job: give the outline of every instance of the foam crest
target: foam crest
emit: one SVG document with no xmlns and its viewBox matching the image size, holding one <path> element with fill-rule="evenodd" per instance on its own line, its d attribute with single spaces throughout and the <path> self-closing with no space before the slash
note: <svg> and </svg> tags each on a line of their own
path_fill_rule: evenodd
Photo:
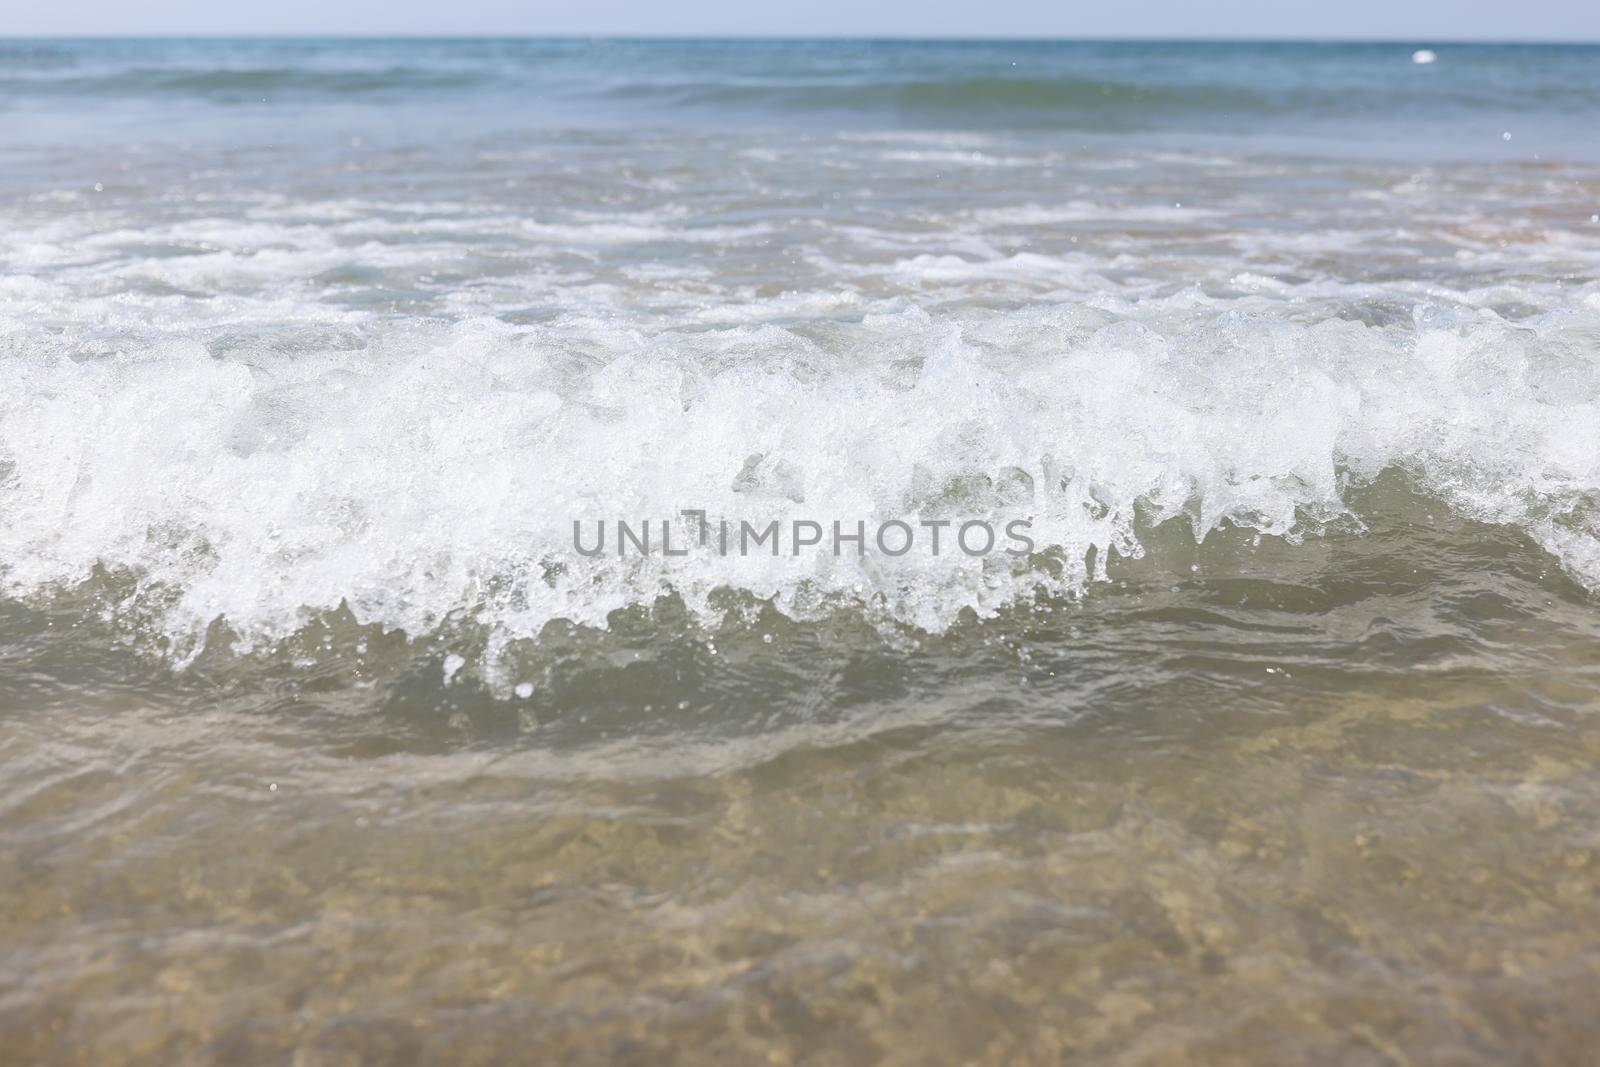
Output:
<svg viewBox="0 0 1600 1067">
<path fill-rule="evenodd" d="M 112 356 L 82 359 L 60 346 L 10 335 L 6 389 L 0 393 L 0 577 L 9 596 L 34 596 L 85 580 L 97 567 L 138 576 L 108 613 L 125 614 L 169 639 L 178 658 L 192 654 L 217 618 L 248 642 L 269 641 L 346 602 L 360 620 L 422 633 L 463 614 L 484 621 L 503 643 L 559 617 L 602 626 L 608 613 L 673 590 L 709 616 L 717 588 L 739 589 L 799 616 L 839 600 L 861 601 L 885 618 L 938 631 L 967 609 L 986 615 L 1029 592 L 1076 593 L 1102 573 L 1109 552 L 1138 556 L 1153 524 L 1185 516 L 1198 537 L 1227 523 L 1294 539 L 1345 513 L 1347 487 L 1397 467 L 1467 516 L 1523 528 L 1591 589 L 1600 588 L 1600 317 L 1589 311 L 1556 312 L 1512 326 L 1488 313 L 1419 309 L 1412 323 L 1381 328 L 1335 319 L 1309 324 L 1194 305 L 1141 316 L 1063 304 L 933 315 L 913 308 L 815 330 L 751 324 L 655 334 L 596 321 L 520 326 L 497 321 L 371 323 L 291 354 L 243 341 L 220 351 L 203 336 L 159 338 Z M 784 554 L 588 557 L 573 550 L 572 521 L 670 519 L 686 508 L 753 523 L 1030 517 L 1034 556 Z"/>
</svg>

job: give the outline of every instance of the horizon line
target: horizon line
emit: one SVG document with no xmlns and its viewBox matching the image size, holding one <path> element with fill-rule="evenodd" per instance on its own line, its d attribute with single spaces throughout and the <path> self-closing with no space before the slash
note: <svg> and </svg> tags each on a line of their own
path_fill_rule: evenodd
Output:
<svg viewBox="0 0 1600 1067">
<path fill-rule="evenodd" d="M 1600 46 L 1600 38 L 1561 39 L 1542 37 L 1237 36 L 1229 35 L 1150 36 L 1124 35 L 983 35 L 937 34 L 905 35 L 841 33 L 792 34 L 738 33 L 570 33 L 494 32 L 223 32 L 219 31 L 167 32 L 81 33 L 0 30 L 0 40 L 117 41 L 273 41 L 337 40 L 356 41 L 482 41 L 505 40 L 541 41 L 714 42 L 849 42 L 853 43 L 1144 44 L 1178 44 L 1459 45 Z"/>
</svg>

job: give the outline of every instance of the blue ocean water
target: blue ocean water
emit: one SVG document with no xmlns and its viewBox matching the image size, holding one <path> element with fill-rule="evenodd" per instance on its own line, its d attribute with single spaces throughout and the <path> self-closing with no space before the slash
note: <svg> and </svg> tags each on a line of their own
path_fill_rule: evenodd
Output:
<svg viewBox="0 0 1600 1067">
<path fill-rule="evenodd" d="M 453 127 L 560 124 L 996 129 L 1185 140 L 1222 139 L 1326 151 L 1496 159 L 1538 153 L 1589 158 L 1599 151 L 1591 127 L 1600 103 L 1600 45 L 1378 43 L 733 40 L 309 39 L 12 40 L 0 43 L 0 106 L 11 120 L 72 115 L 116 123 L 159 113 L 166 121 L 223 122 L 232 137 L 270 129 L 274 121 L 310 125 L 404 109 L 409 124 L 430 119 Z M 1519 136 L 1514 148 L 1501 142 L 1506 129 Z M 1437 59 L 1412 62 L 1422 49 Z"/>
</svg>

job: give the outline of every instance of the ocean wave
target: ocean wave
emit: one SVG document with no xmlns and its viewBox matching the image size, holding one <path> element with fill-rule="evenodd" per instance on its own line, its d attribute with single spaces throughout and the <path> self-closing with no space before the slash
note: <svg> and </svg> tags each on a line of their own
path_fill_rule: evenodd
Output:
<svg viewBox="0 0 1600 1067">
<path fill-rule="evenodd" d="M 1350 490 L 1397 470 L 1463 517 L 1515 527 L 1555 556 L 1586 587 L 1600 590 L 1600 317 L 1575 310 L 1513 324 L 1476 314 L 1419 308 L 1408 325 L 1378 328 L 1336 318 L 1308 325 L 1245 313 L 1191 314 L 1184 326 L 1154 325 L 1078 304 L 961 315 L 872 314 L 824 341 L 769 324 L 653 334 L 602 325 L 516 326 L 494 320 L 301 331 L 288 351 L 235 337 L 161 336 L 111 357 L 91 358 L 11 331 L 0 408 L 0 587 L 10 597 L 39 597 L 107 571 L 134 578 L 104 611 L 158 632 L 180 661 L 221 621 L 245 646 L 291 634 L 311 613 L 346 608 L 360 621 L 422 634 L 451 618 L 473 617 L 504 641 L 533 637 L 556 618 L 602 627 L 611 613 L 672 592 L 701 617 L 715 617 L 718 591 L 737 590 L 796 618 L 848 601 L 896 624 L 937 632 L 968 612 L 990 616 L 1020 596 L 1079 594 L 1105 575 L 1108 558 L 1142 556 L 1152 531 L 1178 521 L 1199 538 L 1227 527 L 1295 541 L 1361 519 L 1347 504 Z M 755 523 L 1028 516 L 1038 551 L 1031 558 L 846 554 L 590 558 L 573 550 L 572 522 L 674 517 L 687 507 Z"/>
<path fill-rule="evenodd" d="M 826 111 L 910 115 L 951 120 L 965 116 L 1004 115 L 1008 122 L 1084 120 L 1095 116 L 1108 120 L 1123 116 L 1213 112 L 1259 114 L 1281 110 L 1291 104 L 1256 89 L 1223 84 L 1179 85 L 1067 77 L 1046 78 L 997 75 L 969 75 L 872 81 L 862 80 L 836 81 L 718 80 L 634 81 L 610 87 L 605 95 L 614 99 L 668 102 L 680 106 L 786 111 Z"/>
<path fill-rule="evenodd" d="M 0 99 L 5 95 L 141 97 L 184 96 L 227 102 L 275 94 L 302 97 L 346 97 L 405 92 L 440 93 L 488 88 L 496 82 L 493 74 L 480 70 L 404 65 L 346 69 L 286 66 L 190 67 L 154 67 L 134 66 L 92 70 L 70 67 L 0 77 Z"/>
<path fill-rule="evenodd" d="M 619 105 L 632 122 L 645 107 L 661 118 L 678 112 L 793 120 L 810 114 L 958 128 L 1039 127 L 1124 129 L 1202 121 L 1243 132 L 1254 121 L 1482 117 L 1490 113 L 1582 117 L 1600 103 L 1583 48 L 1540 49 L 1536 63 L 1518 49 L 1457 48 L 1448 61 L 1420 71 L 1403 49 L 1374 46 L 1331 54 L 1314 46 L 1228 44 L 1200 45 L 968 42 L 957 45 L 778 41 L 743 47 L 716 41 L 370 41 L 344 45 L 311 41 L 75 42 L 36 46 L 4 45 L 0 98 L 190 99 L 222 103 L 407 97 L 413 103 L 457 101 L 473 96 L 558 110 L 574 103 L 587 118 Z"/>
</svg>

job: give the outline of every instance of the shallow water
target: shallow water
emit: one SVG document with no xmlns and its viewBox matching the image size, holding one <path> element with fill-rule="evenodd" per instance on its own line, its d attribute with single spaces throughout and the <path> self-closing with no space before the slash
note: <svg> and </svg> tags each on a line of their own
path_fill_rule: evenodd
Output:
<svg viewBox="0 0 1600 1067">
<path fill-rule="evenodd" d="M 1412 64 L 1410 46 L 365 42 L 8 42 L 1 76 L 0 375 L 0 1063 L 44 1063 L 1586 1063 L 1600 1027 L 1600 251 L 1600 173 L 1587 120 L 1600 96 L 1595 50 L 1440 46 L 1436 64 Z M 1034 554 L 582 556 L 571 523 L 674 518 L 686 507 L 738 521 L 1031 520 Z"/>
</svg>

